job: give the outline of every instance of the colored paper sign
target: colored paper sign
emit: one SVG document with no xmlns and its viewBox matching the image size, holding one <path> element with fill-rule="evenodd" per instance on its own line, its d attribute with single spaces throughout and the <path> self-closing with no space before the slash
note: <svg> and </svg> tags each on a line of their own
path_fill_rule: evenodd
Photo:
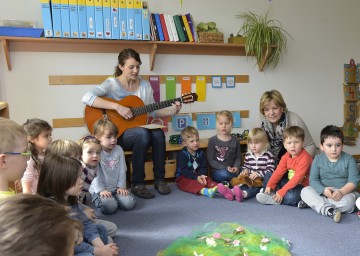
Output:
<svg viewBox="0 0 360 256">
<path fill-rule="evenodd" d="M 239 112 L 232 112 L 232 113 L 234 120 L 233 127 L 236 128 L 240 128 L 241 126 L 241 117 Z"/>
<path fill-rule="evenodd" d="M 216 116 L 213 112 L 213 114 L 197 114 L 197 129 L 200 130 L 204 130 L 215 129 L 216 127 Z"/>
<path fill-rule="evenodd" d="M 206 77 L 204 76 L 196 76 L 196 92 L 198 96 L 198 101 L 201 102 L 199 101 L 205 102 L 206 100 Z"/>
<path fill-rule="evenodd" d="M 166 89 L 166 100 L 168 100 L 176 98 L 176 80 L 175 76 L 167 76 L 165 77 Z"/>
<path fill-rule="evenodd" d="M 185 77 L 181 77 L 181 92 L 182 96 L 183 94 L 191 92 L 192 88 L 191 90 L 191 77 L 187 77 L 183 76 Z"/>
<path fill-rule="evenodd" d="M 149 76 L 149 81 L 152 87 L 154 94 L 154 98 L 155 102 L 159 102 L 160 100 L 160 80 L 159 76 Z"/>
<path fill-rule="evenodd" d="M 175 131 L 180 131 L 186 127 L 187 126 L 192 126 L 192 116 L 191 116 L 187 114 L 185 115 L 176 115 L 172 117 L 172 126 Z"/>
</svg>

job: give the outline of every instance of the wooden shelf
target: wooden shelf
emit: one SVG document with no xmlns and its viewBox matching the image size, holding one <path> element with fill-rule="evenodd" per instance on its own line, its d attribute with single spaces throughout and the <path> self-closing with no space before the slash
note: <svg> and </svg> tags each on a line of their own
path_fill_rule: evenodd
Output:
<svg viewBox="0 0 360 256">
<path fill-rule="evenodd" d="M 132 48 L 141 54 L 149 54 L 150 64 L 150 70 L 154 69 L 155 58 L 157 54 L 199 55 L 241 56 L 246 56 L 244 44 L 209 43 L 170 42 L 156 41 L 139 41 L 117 40 L 76 39 L 52 38 L 38 38 L 16 37 L 10 37 L 2 36 L 0 39 L 9 71 L 12 69 L 10 54 L 11 51 L 34 52 L 68 52 L 91 53 L 118 53 L 125 48 Z M 264 59 L 258 69 L 262 71 L 266 63 L 266 59 Z"/>
</svg>

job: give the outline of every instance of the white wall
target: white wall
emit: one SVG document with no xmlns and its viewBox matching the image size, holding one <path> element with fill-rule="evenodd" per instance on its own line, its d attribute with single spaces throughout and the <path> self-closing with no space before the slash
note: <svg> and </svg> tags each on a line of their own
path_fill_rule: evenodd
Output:
<svg viewBox="0 0 360 256">
<path fill-rule="evenodd" d="M 177 75 L 248 74 L 250 78 L 250 84 L 238 84 L 235 89 L 214 89 L 208 84 L 207 101 L 185 106 L 181 112 L 214 111 L 223 109 L 236 110 L 250 110 L 250 119 L 243 119 L 241 130 L 251 128 L 255 117 L 258 113 L 258 101 L 264 91 L 274 89 L 281 91 L 290 110 L 298 113 L 307 124 L 314 139 L 318 144 L 320 131 L 326 124 L 343 125 L 343 94 L 342 90 L 343 74 L 343 64 L 353 58 L 360 62 L 358 23 L 357 19 L 360 8 L 360 2 L 356 0 L 339 1 L 335 0 L 300 1 L 292 0 L 228 0 L 224 1 L 208 0 L 183 0 L 182 9 L 179 0 L 149 0 L 150 11 L 175 14 L 191 12 L 196 22 L 215 21 L 227 40 L 231 33 L 238 31 L 242 22 L 234 17 L 246 9 L 262 14 L 269 10 L 270 17 L 281 21 L 283 26 L 295 39 L 288 42 L 288 50 L 282 61 L 275 70 L 269 69 L 259 73 L 253 58 L 240 57 L 179 55 L 157 55 L 154 70 L 149 70 L 148 55 L 142 55 L 142 74 L 159 75 L 173 74 Z M 60 118 L 81 117 L 83 112 L 82 95 L 94 86 L 48 86 L 48 75 L 111 74 L 116 63 L 117 54 L 61 53 L 41 53 L 11 52 L 13 71 L 8 71 L 4 58 L 4 53 L 0 50 L 0 99 L 10 103 L 10 117 L 21 124 L 28 118 L 37 117 L 51 122 L 52 118 Z M 42 23 L 39 0 L 0 0 L 0 18 L 10 18 L 32 20 Z M 86 128 L 65 128 L 54 130 L 54 138 L 68 138 L 76 140 L 86 132 Z M 345 147 L 346 152 L 360 154 L 359 143 L 354 147 Z M 203 131 L 200 137 L 210 137 L 215 131 Z M 175 133 L 170 129 L 170 134 Z"/>
</svg>

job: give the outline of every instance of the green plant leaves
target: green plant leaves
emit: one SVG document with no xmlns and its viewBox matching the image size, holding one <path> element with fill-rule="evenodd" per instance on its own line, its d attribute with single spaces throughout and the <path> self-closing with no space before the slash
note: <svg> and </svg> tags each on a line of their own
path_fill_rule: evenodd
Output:
<svg viewBox="0 0 360 256">
<path fill-rule="evenodd" d="M 243 24 L 241 27 L 239 32 L 242 32 L 242 36 L 247 38 L 246 40 L 245 47 L 246 55 L 255 55 L 258 65 L 262 63 L 264 58 L 263 56 L 267 56 L 267 64 L 275 68 L 279 62 L 282 52 L 286 51 L 287 37 L 288 36 L 292 38 L 282 27 L 280 21 L 271 19 L 268 19 L 268 13 L 263 16 L 258 15 L 250 11 L 246 11 L 248 12 L 243 12 L 235 17 L 243 20 Z"/>
</svg>

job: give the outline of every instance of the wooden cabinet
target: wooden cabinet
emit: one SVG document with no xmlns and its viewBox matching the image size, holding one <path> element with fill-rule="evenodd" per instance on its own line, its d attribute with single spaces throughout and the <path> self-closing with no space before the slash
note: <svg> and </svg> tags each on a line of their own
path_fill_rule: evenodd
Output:
<svg viewBox="0 0 360 256">
<path fill-rule="evenodd" d="M 157 54 L 197 55 L 209 55 L 232 56 L 245 56 L 245 48 L 244 44 L 210 43 L 169 42 L 161 41 L 139 41 L 117 40 L 76 39 L 50 38 L 38 38 L 16 37 L 8 37 L 2 36 L 0 40 L 3 48 L 8 70 L 12 69 L 10 54 L 11 51 L 36 52 L 68 52 L 91 53 L 118 53 L 125 48 L 132 48 L 142 54 L 149 54 L 150 70 L 153 70 L 155 62 L 155 58 Z M 259 70 L 262 71 L 266 62 L 265 58 L 259 66 Z"/>
</svg>

